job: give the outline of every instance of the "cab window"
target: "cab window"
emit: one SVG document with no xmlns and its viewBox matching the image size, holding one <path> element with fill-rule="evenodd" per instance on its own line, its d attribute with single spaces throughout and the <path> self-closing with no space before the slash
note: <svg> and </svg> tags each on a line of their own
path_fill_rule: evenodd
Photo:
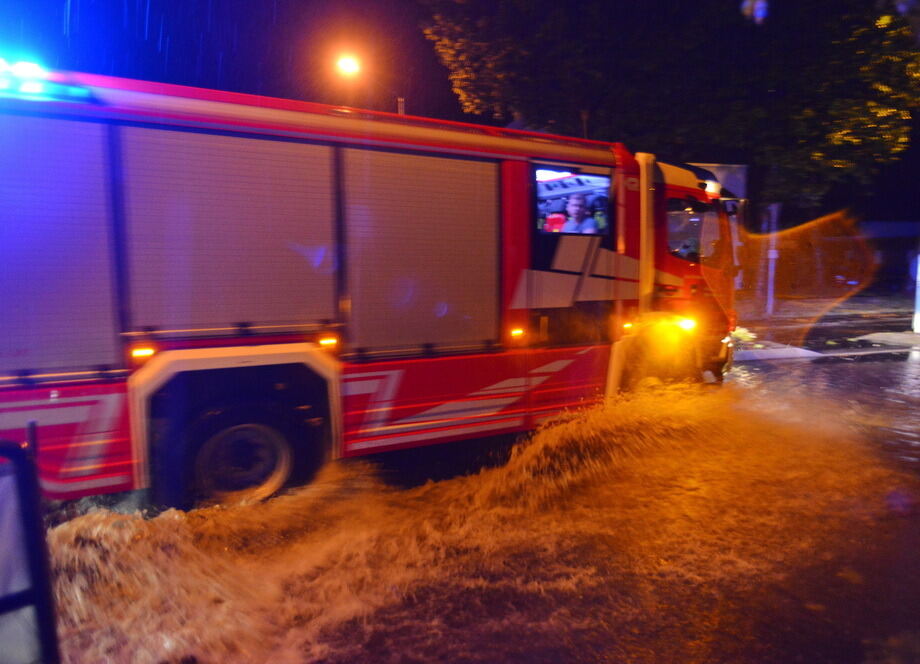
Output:
<svg viewBox="0 0 920 664">
<path fill-rule="evenodd" d="M 667 238 L 669 252 L 675 256 L 693 262 L 712 257 L 717 252 L 719 236 L 719 219 L 717 210 L 714 205 L 689 198 L 669 198 L 667 205 Z"/>
</svg>

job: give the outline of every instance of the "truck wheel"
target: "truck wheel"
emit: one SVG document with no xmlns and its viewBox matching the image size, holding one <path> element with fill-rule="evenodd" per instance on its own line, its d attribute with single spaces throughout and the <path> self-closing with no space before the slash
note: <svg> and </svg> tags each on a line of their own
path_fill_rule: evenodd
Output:
<svg viewBox="0 0 920 664">
<path fill-rule="evenodd" d="M 294 464 L 294 448 L 286 434 L 275 426 L 259 421 L 248 421 L 223 425 L 201 443 L 195 455 L 193 471 L 193 490 L 196 497 L 204 502 L 237 503 L 246 500 L 259 500 L 269 497 L 285 486 L 291 477 Z"/>
<path fill-rule="evenodd" d="M 173 438 L 179 444 L 165 447 L 161 452 L 154 489 L 157 504 L 185 509 L 204 504 L 231 504 L 268 498 L 290 483 L 309 480 L 323 459 L 323 436 L 316 435 L 283 409 L 267 405 L 235 405 L 230 407 L 210 410 L 195 420 L 179 435 Z"/>
</svg>

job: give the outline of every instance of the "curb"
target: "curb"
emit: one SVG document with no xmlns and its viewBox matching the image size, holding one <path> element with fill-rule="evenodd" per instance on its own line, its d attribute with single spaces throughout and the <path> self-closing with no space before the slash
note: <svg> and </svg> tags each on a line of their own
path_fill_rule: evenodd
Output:
<svg viewBox="0 0 920 664">
<path fill-rule="evenodd" d="M 810 359 L 822 356 L 824 354 L 798 347 L 778 344 L 771 344 L 764 348 L 736 351 L 733 358 L 738 362 L 749 361 L 773 360 L 788 359 Z"/>
<path fill-rule="evenodd" d="M 857 340 L 864 340 L 874 344 L 908 347 L 920 347 L 920 333 L 908 332 L 878 332 L 856 337 Z"/>
</svg>

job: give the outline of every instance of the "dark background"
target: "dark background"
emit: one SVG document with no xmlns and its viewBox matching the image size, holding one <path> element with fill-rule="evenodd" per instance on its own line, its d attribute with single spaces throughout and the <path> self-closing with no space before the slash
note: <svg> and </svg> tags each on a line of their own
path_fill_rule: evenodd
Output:
<svg viewBox="0 0 920 664">
<path fill-rule="evenodd" d="M 285 0 L 0 0 L 0 55 L 10 60 L 35 60 L 47 67 L 329 103 L 346 103 L 350 95 L 332 69 L 336 55 L 347 50 L 361 56 L 365 68 L 355 85 L 356 103 L 394 112 L 396 95 L 407 97 L 407 112 L 429 116 L 457 118 L 462 116 L 447 80 L 447 70 L 438 63 L 433 50 L 418 26 L 423 15 L 415 0 L 338 0 L 334 1 Z"/>
<path fill-rule="evenodd" d="M 492 124 L 490 117 L 464 115 L 449 85 L 447 73 L 418 26 L 426 14 L 415 0 L 327 0 L 0 0 L 0 58 L 36 61 L 47 67 L 280 97 L 351 105 L 396 112 L 396 96 L 404 96 L 408 114 Z M 920 124 L 915 119 L 911 147 L 900 161 L 884 168 L 868 193 L 856 198 L 848 187 L 832 192 L 828 202 L 839 207 L 853 207 L 864 219 L 913 220 L 920 218 L 920 195 L 916 176 L 920 171 Z M 365 69 L 358 79 L 348 84 L 335 74 L 333 64 L 338 53 L 351 51 L 361 57 Z M 709 155 L 699 154 L 698 161 L 710 161 Z"/>
</svg>

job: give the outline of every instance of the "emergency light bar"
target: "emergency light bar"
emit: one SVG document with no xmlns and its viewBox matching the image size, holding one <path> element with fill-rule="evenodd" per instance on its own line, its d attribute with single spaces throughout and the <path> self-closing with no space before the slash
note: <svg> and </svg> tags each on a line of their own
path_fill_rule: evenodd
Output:
<svg viewBox="0 0 920 664">
<path fill-rule="evenodd" d="M 70 85 L 53 80 L 52 74 L 36 63 L 23 61 L 12 63 L 0 57 L 0 97 L 9 97 L 36 100 L 60 100 L 89 101 L 91 97 L 90 91 L 86 88 L 80 86 Z"/>
</svg>

